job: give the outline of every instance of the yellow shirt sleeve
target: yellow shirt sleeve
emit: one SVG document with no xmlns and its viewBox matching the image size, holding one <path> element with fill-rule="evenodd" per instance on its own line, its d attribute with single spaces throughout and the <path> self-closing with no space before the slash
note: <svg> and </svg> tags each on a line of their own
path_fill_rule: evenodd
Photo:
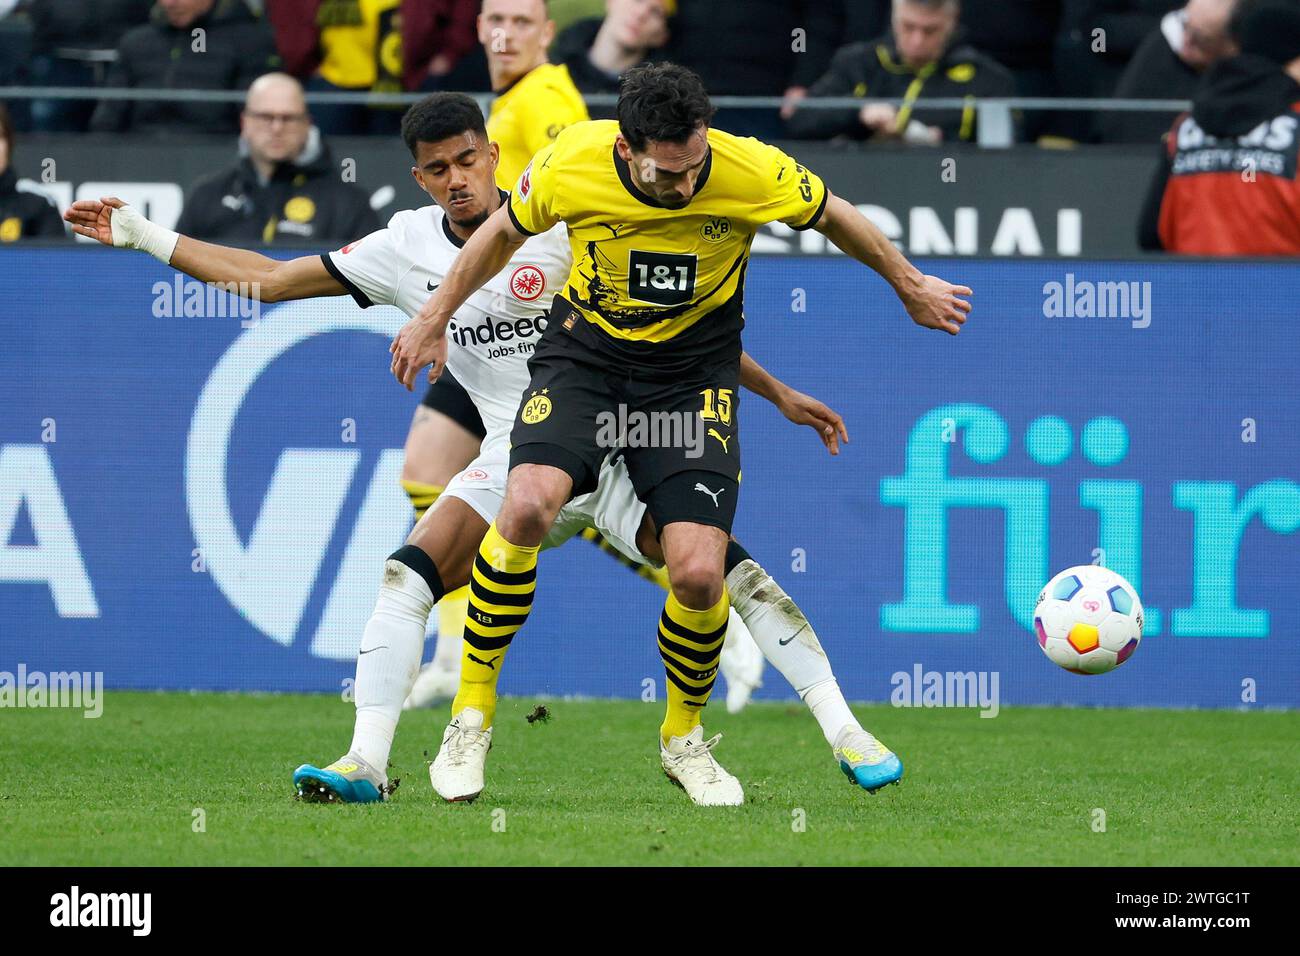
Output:
<svg viewBox="0 0 1300 956">
<path fill-rule="evenodd" d="M 528 164 L 512 190 L 508 210 L 513 223 L 521 232 L 534 235 L 547 231 L 559 221 L 559 216 L 555 210 L 556 167 L 551 162 L 556 144 L 551 143 L 539 151 Z"/>
<path fill-rule="evenodd" d="M 765 200 L 755 205 L 753 217 L 760 224 L 779 221 L 797 230 L 812 228 L 820 219 L 828 199 L 828 190 L 820 177 L 777 148 L 764 143 L 758 168 L 764 171 L 764 182 L 759 193 Z"/>
</svg>

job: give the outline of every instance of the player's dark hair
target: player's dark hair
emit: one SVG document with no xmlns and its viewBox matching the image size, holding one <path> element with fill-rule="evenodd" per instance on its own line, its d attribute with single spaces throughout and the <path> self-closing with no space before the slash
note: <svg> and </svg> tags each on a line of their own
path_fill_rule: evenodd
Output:
<svg viewBox="0 0 1300 956">
<path fill-rule="evenodd" d="M 411 154 L 416 157 L 417 142 L 436 142 L 467 132 L 475 132 L 487 138 L 484 116 L 473 98 L 461 93 L 439 92 L 430 95 L 410 106 L 402 118 L 401 135 Z"/>
<path fill-rule="evenodd" d="M 684 67 L 670 63 L 646 63 L 628 70 L 622 77 L 617 108 L 617 117 L 621 133 L 630 146 L 637 151 L 643 151 L 648 141 L 684 143 L 702 126 L 708 124 L 714 112 L 703 83 L 695 73 Z"/>
</svg>

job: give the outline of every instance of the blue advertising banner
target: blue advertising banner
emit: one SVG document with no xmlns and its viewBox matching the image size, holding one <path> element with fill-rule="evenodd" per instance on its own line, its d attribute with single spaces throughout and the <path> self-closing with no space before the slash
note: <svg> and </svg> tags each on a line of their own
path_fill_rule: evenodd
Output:
<svg viewBox="0 0 1300 956">
<path fill-rule="evenodd" d="M 1300 268 L 1289 263 L 934 261 L 925 268 L 975 288 L 976 313 L 956 339 L 912 326 L 884 282 L 845 258 L 758 258 L 748 270 L 746 348 L 777 375 L 843 413 L 853 438 L 838 459 L 752 394 L 740 403 L 746 468 L 736 534 L 809 614 L 850 699 L 910 701 L 928 673 L 996 675 L 1002 704 L 1300 707 L 1300 375 L 1293 323 L 1300 312 Z M 404 318 L 393 309 L 359 310 L 347 297 L 251 308 L 139 255 L 101 250 L 8 250 L 0 258 L 7 299 L 0 377 L 0 671 L 102 671 L 107 687 L 338 691 L 347 679 L 386 555 L 399 545 L 412 519 L 398 480 L 405 432 L 418 399 L 391 381 L 387 343 Z M 653 635 L 663 595 L 580 540 L 542 558 L 536 609 L 513 649 L 502 692 L 638 697 L 647 677 L 663 682 Z M 1102 563 L 1129 579 L 1146 604 L 1146 636 L 1132 660 L 1106 676 L 1083 677 L 1060 670 L 1041 653 L 1031 627 L 1037 590 L 1059 569 Z M 760 698 L 792 694 L 769 668 Z"/>
</svg>

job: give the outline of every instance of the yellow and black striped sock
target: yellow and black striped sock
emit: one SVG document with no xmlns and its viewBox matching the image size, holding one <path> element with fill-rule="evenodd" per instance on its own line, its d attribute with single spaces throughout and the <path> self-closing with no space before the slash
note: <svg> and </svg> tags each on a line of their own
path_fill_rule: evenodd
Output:
<svg viewBox="0 0 1300 956">
<path fill-rule="evenodd" d="M 433 505 L 444 490 L 443 486 L 423 483 L 402 478 L 401 483 L 409 498 L 413 507 L 417 522 L 422 518 L 429 508 Z"/>
<path fill-rule="evenodd" d="M 666 568 L 656 568 L 633 561 L 618 550 L 594 528 L 588 527 L 581 532 L 581 537 L 594 544 L 617 561 L 643 578 L 659 586 L 666 591 L 670 590 L 669 578 Z"/>
<path fill-rule="evenodd" d="M 667 702 L 665 718 L 661 728 L 661 737 L 665 744 L 672 737 L 686 737 L 701 721 L 701 709 L 706 705 L 715 681 L 728 623 L 729 599 L 724 586 L 723 595 L 714 606 L 706 610 L 693 610 L 682 605 L 670 591 L 659 623 L 658 636 L 659 651 L 665 665 L 667 680 Z"/>
<path fill-rule="evenodd" d="M 526 620 L 532 604 L 535 589 L 538 548 L 514 545 L 501 536 L 494 521 L 483 538 L 471 572 L 469 605 L 465 620 L 459 689 L 452 706 L 453 717 L 469 706 L 484 713 L 484 728 L 491 726 L 496 706 L 496 688 L 506 652 L 514 636 Z"/>
</svg>

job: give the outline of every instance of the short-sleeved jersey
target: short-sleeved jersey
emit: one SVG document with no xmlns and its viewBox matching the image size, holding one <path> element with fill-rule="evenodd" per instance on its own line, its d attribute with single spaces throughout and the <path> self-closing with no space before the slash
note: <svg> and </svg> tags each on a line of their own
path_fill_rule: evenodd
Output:
<svg viewBox="0 0 1300 956">
<path fill-rule="evenodd" d="M 449 368 L 471 397 L 484 423 L 487 440 L 508 435 L 529 379 L 527 364 L 545 327 L 554 292 L 560 288 L 572 264 L 563 228 L 529 239 L 516 252 L 507 265 L 458 309 L 447 330 Z M 392 304 L 411 317 L 417 313 L 444 278 L 464 243 L 449 229 L 444 212 L 436 205 L 396 213 L 385 227 L 322 257 L 326 268 L 362 307 Z"/>
<path fill-rule="evenodd" d="M 798 230 L 813 227 L 823 214 L 829 193 L 821 180 L 779 149 L 759 141 L 709 129 L 709 151 L 691 202 L 681 209 L 668 209 L 637 188 L 625 163 L 614 150 L 619 127 L 615 121 L 593 121 L 572 126 L 534 157 L 514 188 L 508 211 L 519 231 L 534 235 L 566 223 L 575 263 L 552 316 L 579 340 L 616 362 L 661 372 L 684 368 L 703 355 L 723 361 L 739 357 L 745 271 L 754 235 L 760 226 L 779 220 Z"/>
<path fill-rule="evenodd" d="M 489 140 L 499 143 L 500 155 L 496 176 L 498 186 L 507 190 L 512 188 L 529 161 L 537 151 L 553 142 L 561 131 L 572 124 L 588 120 L 589 116 L 583 99 L 565 66 L 545 63 L 530 71 L 497 96 L 492 103 L 486 125 Z"/>
</svg>

